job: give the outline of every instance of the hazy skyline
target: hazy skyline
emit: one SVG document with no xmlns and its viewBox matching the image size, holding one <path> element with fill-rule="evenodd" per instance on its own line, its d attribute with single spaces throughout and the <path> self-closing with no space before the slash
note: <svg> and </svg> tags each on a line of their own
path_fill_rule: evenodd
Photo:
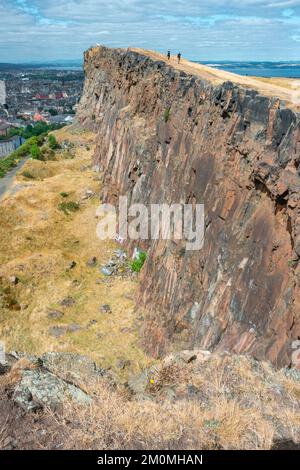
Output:
<svg viewBox="0 0 300 470">
<path fill-rule="evenodd" d="M 17 0 L 0 0 L 0 62 L 16 62 L 45 61 L 68 59 L 80 59 L 84 50 L 94 44 L 99 43 L 114 47 L 123 47 L 134 46 L 158 50 L 164 53 L 168 48 L 174 53 L 181 51 L 184 56 L 193 60 L 271 60 L 300 60 L 300 1 L 288 0 L 227 0 L 109 0 Z"/>
</svg>

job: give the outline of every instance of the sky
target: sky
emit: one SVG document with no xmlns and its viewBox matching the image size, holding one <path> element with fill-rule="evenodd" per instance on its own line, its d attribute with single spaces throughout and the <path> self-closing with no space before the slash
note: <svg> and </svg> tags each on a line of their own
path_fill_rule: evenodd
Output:
<svg viewBox="0 0 300 470">
<path fill-rule="evenodd" d="M 292 0 L 0 0 L 0 62 L 12 62 L 49 61 L 71 59 L 81 59 L 84 50 L 98 43 L 113 47 L 125 47 L 134 46 L 165 52 L 168 48 L 174 54 L 180 51 L 184 57 L 192 60 L 215 61 L 224 60 L 251 61 L 287 61 L 300 60 L 300 1 Z"/>
</svg>

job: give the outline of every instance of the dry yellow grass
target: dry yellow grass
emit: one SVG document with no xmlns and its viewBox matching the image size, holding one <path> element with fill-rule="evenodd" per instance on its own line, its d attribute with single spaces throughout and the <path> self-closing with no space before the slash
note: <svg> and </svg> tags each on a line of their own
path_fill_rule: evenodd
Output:
<svg viewBox="0 0 300 470">
<path fill-rule="evenodd" d="M 259 363 L 250 358 L 239 356 L 220 355 L 216 353 L 210 356 L 208 360 L 201 364 L 174 361 L 167 365 L 164 361 L 156 365 L 156 374 L 152 375 L 158 387 L 149 387 L 148 399 L 141 400 L 134 395 L 129 395 L 126 389 L 114 386 L 104 378 L 95 383 L 85 383 L 85 389 L 94 400 L 89 406 L 78 405 L 73 402 L 67 402 L 59 414 L 47 409 L 46 415 L 52 419 L 61 436 L 60 447 L 66 449 L 184 449 L 188 450 L 197 449 L 270 449 L 276 440 L 288 439 L 299 443 L 300 435 L 299 401 L 290 393 L 291 387 L 300 390 L 300 382 L 289 377 L 282 371 L 276 371 L 269 363 Z M 197 390 L 197 394 L 187 392 L 191 386 Z M 175 393 L 172 399 L 168 394 L 171 388 Z"/>
<path fill-rule="evenodd" d="M 96 236 L 96 208 L 99 203 L 99 196 L 83 200 L 87 189 L 99 194 L 101 188 L 99 177 L 91 168 L 94 134 L 87 132 L 76 132 L 69 128 L 56 132 L 57 141 L 69 140 L 75 143 L 75 158 L 71 159 L 58 154 L 56 161 L 41 162 L 29 160 L 18 175 L 14 186 L 1 202 L 0 219 L 0 276 L 7 287 L 9 276 L 18 276 L 19 284 L 9 286 L 10 294 L 22 309 L 0 308 L 0 337 L 6 344 L 7 350 L 17 350 L 40 354 L 46 351 L 67 351 L 87 354 L 104 366 L 115 366 L 119 359 L 130 360 L 132 374 L 149 361 L 138 346 L 138 337 L 134 311 L 134 299 L 137 281 L 130 279 L 105 279 L 97 267 L 87 267 L 86 262 L 96 255 L 98 263 L 105 263 L 111 256 L 113 249 L 118 248 L 113 241 L 100 241 Z M 74 323 L 80 327 L 79 331 L 66 333 L 59 338 L 49 335 L 49 329 L 53 326 L 67 326 Z M 68 215 L 58 209 L 59 204 L 66 201 L 80 202 L 80 209 Z M 62 311 L 65 315 L 59 320 L 48 319 L 47 314 L 51 309 Z M 75 306 L 61 307 L 60 302 L 69 295 L 76 300 Z M 99 311 L 102 304 L 110 304 L 112 314 L 104 314 Z M 28 179 L 21 175 L 25 172 L 34 175 L 35 179 Z M 77 264 L 72 270 L 67 268 L 74 260 Z M 70 194 L 66 199 L 61 196 L 62 191 Z"/>
<path fill-rule="evenodd" d="M 165 55 L 154 51 L 137 48 L 130 48 L 130 50 L 146 55 L 155 60 L 164 61 L 169 65 L 179 70 L 181 70 L 189 74 L 196 75 L 203 79 L 211 82 L 215 84 L 220 84 L 226 81 L 231 81 L 246 88 L 253 89 L 264 95 L 272 98 L 277 97 L 285 102 L 291 107 L 297 110 L 300 110 L 300 95 L 298 91 L 299 87 L 299 80 L 270 78 L 262 79 L 257 77 L 243 76 L 230 72 L 200 64 L 195 63 L 182 58 L 179 65 L 177 61 L 177 57 L 174 56 L 168 61 Z"/>
<path fill-rule="evenodd" d="M 161 373 L 154 375 L 156 381 L 160 380 L 160 387 L 148 394 L 148 399 L 142 400 L 128 393 L 126 388 L 114 385 L 108 377 L 91 380 L 86 376 L 80 380 L 81 387 L 93 398 L 89 405 L 84 406 L 71 401 L 66 401 L 58 412 L 47 408 L 33 420 L 30 440 L 26 439 L 23 433 L 18 431 L 29 425 L 32 416 L 26 414 L 21 418 L 1 388 L 2 398 L 1 405 L 8 414 L 0 415 L 0 447 L 6 448 L 15 432 L 17 422 L 17 429 L 18 448 L 103 449 L 164 449 L 168 450 L 219 449 L 240 449 L 259 450 L 272 448 L 275 442 L 288 440 L 297 443 L 300 439 L 300 426 L 299 401 L 289 394 L 291 385 L 300 391 L 300 382 L 291 378 L 283 371 L 276 371 L 270 364 L 257 362 L 249 357 L 222 355 L 214 353 L 201 366 L 193 363 L 172 362 L 172 367 L 164 362 L 158 364 L 156 370 Z M 6 388 L 12 388 L 20 370 L 29 365 L 21 359 L 7 375 Z M 47 439 L 37 432 L 41 427 L 47 430 Z M 190 386 L 197 388 L 197 394 L 187 391 Z M 176 392 L 172 399 L 167 392 L 171 388 Z"/>
<path fill-rule="evenodd" d="M 157 401 L 139 401 L 126 399 L 119 390 L 114 390 L 102 381 L 94 391 L 93 395 L 94 399 L 92 404 L 87 407 L 78 406 L 71 403 L 65 405 L 63 413 L 54 419 L 61 427 L 62 432 L 67 438 L 64 442 L 64 448 L 69 449 L 185 449 L 269 449 L 272 445 L 274 434 L 274 428 L 258 409 L 242 409 L 238 402 L 228 399 L 224 396 L 213 402 L 205 409 L 199 401 L 182 400 L 174 402 L 169 400 Z M 53 412 L 49 411 L 50 415 L 55 416 Z"/>
</svg>

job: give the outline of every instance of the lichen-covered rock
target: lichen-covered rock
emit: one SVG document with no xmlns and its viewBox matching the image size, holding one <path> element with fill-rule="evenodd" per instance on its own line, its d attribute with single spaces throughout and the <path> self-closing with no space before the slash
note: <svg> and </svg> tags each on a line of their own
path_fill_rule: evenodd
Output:
<svg viewBox="0 0 300 470">
<path fill-rule="evenodd" d="M 101 48 L 91 48 L 85 55 L 85 86 L 77 118 L 83 124 L 98 132 L 94 163 L 104 174 L 103 201 L 114 202 L 118 196 L 127 194 L 131 203 L 205 203 L 205 246 L 201 251 L 187 252 L 180 241 L 155 240 L 142 243 L 148 255 L 141 276 L 138 306 L 146 312 L 142 333 L 145 349 L 157 356 L 168 350 L 170 341 L 182 347 L 249 353 L 259 359 L 266 358 L 280 366 L 291 363 L 291 342 L 300 336 L 299 197 L 300 120 L 298 114 L 287 108 L 279 99 L 262 96 L 257 92 L 229 82 L 219 85 L 175 69 L 144 54 L 129 50 Z"/>
<path fill-rule="evenodd" d="M 53 373 L 68 379 L 88 378 L 91 381 L 107 375 L 107 371 L 96 364 L 92 359 L 87 356 L 73 353 L 67 353 L 50 352 L 43 354 L 40 358 L 45 368 Z"/>
<path fill-rule="evenodd" d="M 98 383 L 100 378 L 105 377 L 112 383 L 112 378 L 107 374 L 106 370 L 99 367 L 88 357 L 73 353 L 64 353 L 52 352 L 46 353 L 39 357 L 15 352 L 6 355 L 6 364 L 5 369 L 0 373 L 4 374 L 2 383 L 10 392 L 13 398 L 14 402 L 21 406 L 25 411 L 33 411 L 44 408 L 57 408 L 63 405 L 64 401 L 69 400 L 85 405 L 90 404 L 92 399 L 85 390 L 86 384 L 91 385 Z"/>
<path fill-rule="evenodd" d="M 68 383 L 51 373 L 43 370 L 36 369 L 34 370 L 25 370 L 22 375 L 21 379 L 15 388 L 13 398 L 15 402 L 27 411 L 34 411 L 41 408 L 57 408 L 67 399 L 72 400 L 80 404 L 91 404 L 91 398 L 84 391 L 73 385 Z"/>
</svg>

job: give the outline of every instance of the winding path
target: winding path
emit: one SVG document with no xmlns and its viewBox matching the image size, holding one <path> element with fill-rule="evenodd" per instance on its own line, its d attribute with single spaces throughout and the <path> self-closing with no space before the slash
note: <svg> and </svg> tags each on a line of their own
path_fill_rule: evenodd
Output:
<svg viewBox="0 0 300 470">
<path fill-rule="evenodd" d="M 16 175 L 19 170 L 21 169 L 28 159 L 28 157 L 21 160 L 16 167 L 15 167 L 10 171 L 2 178 L 0 178 L 0 201 L 1 201 L 5 194 L 9 191 L 13 184 Z"/>
</svg>

